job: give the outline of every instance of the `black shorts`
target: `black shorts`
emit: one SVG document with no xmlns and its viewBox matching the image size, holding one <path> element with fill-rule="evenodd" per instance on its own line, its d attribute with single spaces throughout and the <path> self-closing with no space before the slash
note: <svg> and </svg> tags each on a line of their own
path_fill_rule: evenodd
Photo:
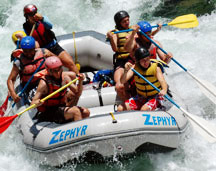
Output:
<svg viewBox="0 0 216 171">
<path fill-rule="evenodd" d="M 119 68 L 124 68 L 126 63 L 128 62 L 128 58 L 124 58 L 126 59 L 116 59 L 115 63 L 114 64 L 114 71 Z"/>
<path fill-rule="evenodd" d="M 48 48 L 46 48 L 57 56 L 63 51 L 65 51 L 57 42 L 55 45 Z"/>
<path fill-rule="evenodd" d="M 69 122 L 65 120 L 64 113 L 66 107 L 49 107 L 49 109 L 44 112 L 40 112 L 38 115 L 37 119 L 40 121 L 45 121 L 58 123 L 62 123 Z"/>
</svg>

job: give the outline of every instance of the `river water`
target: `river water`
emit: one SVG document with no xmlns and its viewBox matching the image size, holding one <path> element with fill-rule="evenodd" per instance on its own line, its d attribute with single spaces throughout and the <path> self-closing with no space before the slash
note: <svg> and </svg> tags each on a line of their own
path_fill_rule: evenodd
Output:
<svg viewBox="0 0 216 171">
<path fill-rule="evenodd" d="M 54 26 L 54 32 L 58 35 L 80 31 L 89 30 L 94 30 L 105 34 L 109 30 L 113 29 L 114 25 L 113 17 L 116 12 L 123 9 L 128 11 L 130 15 L 131 24 L 134 24 L 141 20 L 147 20 L 153 25 L 157 23 L 168 23 L 177 16 L 192 13 L 197 14 L 199 22 L 199 26 L 193 29 L 180 29 L 172 27 L 165 27 L 154 37 L 162 43 L 165 50 L 173 53 L 176 60 L 198 77 L 211 83 L 216 87 L 216 74 L 214 73 L 216 62 L 215 58 L 216 54 L 215 42 L 216 40 L 216 20 L 215 1 L 193 1 L 195 0 L 177 2 L 173 1 L 147 0 L 108 0 L 57 0 L 53 1 L 49 0 L 40 0 L 36 1 L 30 0 L 23 1 L 13 0 L 1 0 L 0 5 L 0 66 L 0 104 L 2 104 L 6 97 L 7 91 L 6 81 L 11 69 L 10 56 L 11 52 L 15 47 L 11 39 L 11 34 L 15 31 L 22 30 L 22 25 L 25 20 L 23 16 L 23 8 L 26 4 L 34 2 L 38 8 L 40 13 L 49 17 Z M 181 142 L 179 148 L 171 152 L 163 154 L 146 154 L 121 161 L 109 162 L 101 164 L 71 164 L 59 169 L 47 166 L 40 165 L 40 161 L 32 160 L 31 156 L 24 146 L 21 137 L 13 124 L 5 133 L 0 136 L 0 171 L 28 171 L 63 170 L 61 171 L 74 170 L 80 171 L 83 170 L 108 170 L 135 171 L 139 170 L 156 171 L 175 171 L 201 171 L 205 170 L 212 171 L 216 171 L 216 144 L 210 144 L 197 133 L 194 129 L 190 129 L 190 133 Z M 181 96 L 187 106 L 186 110 L 193 114 L 203 117 L 211 123 L 216 125 L 216 111 L 215 104 L 208 99 L 202 92 L 193 79 L 189 76 L 172 61 L 170 67 L 167 71 L 170 79 L 169 84 L 177 89 Z"/>
</svg>

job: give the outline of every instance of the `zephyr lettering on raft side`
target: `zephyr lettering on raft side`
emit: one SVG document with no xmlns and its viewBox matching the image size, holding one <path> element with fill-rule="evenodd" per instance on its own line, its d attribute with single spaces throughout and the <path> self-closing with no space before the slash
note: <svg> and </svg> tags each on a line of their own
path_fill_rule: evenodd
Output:
<svg viewBox="0 0 216 171">
<path fill-rule="evenodd" d="M 82 126 L 66 130 L 60 130 L 53 132 L 52 133 L 53 137 L 51 139 L 49 143 L 49 145 L 64 141 L 70 139 L 74 138 L 75 137 L 86 135 L 86 132 L 88 125 L 84 125 Z"/>
<path fill-rule="evenodd" d="M 173 117 L 166 117 L 156 116 L 152 116 L 149 114 L 142 114 L 142 116 L 146 117 L 146 119 L 144 123 L 144 125 L 162 125 L 162 126 L 166 125 L 170 125 L 175 126 L 176 124 L 175 118 Z"/>
</svg>

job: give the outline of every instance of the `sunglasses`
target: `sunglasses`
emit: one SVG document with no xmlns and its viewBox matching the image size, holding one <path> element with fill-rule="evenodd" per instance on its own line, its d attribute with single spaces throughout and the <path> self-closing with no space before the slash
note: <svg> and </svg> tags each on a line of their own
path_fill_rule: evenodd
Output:
<svg viewBox="0 0 216 171">
<path fill-rule="evenodd" d="M 31 12 L 33 13 L 28 13 L 27 16 L 33 17 L 36 13 L 37 12 Z"/>
</svg>

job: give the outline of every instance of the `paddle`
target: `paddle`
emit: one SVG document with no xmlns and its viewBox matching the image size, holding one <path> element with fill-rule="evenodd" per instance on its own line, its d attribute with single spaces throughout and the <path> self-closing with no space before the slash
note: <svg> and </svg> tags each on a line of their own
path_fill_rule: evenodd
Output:
<svg viewBox="0 0 216 171">
<path fill-rule="evenodd" d="M 188 112 L 176 103 L 167 95 L 165 95 L 166 100 L 167 99 L 179 109 L 185 114 L 192 125 L 196 130 L 198 132 L 208 141 L 212 143 L 215 142 L 216 142 L 216 128 L 210 125 L 210 123 L 205 120 L 204 119 L 192 114 Z M 159 89 L 149 81 L 142 75 L 134 69 L 132 67 L 131 70 L 135 73 L 141 78 L 149 84 L 155 89 L 159 92 L 160 92 L 160 89 Z"/>
<path fill-rule="evenodd" d="M 7 96 L 4 102 L 0 108 L 0 116 L 3 116 L 7 108 L 7 107 L 9 96 Z"/>
<path fill-rule="evenodd" d="M 198 85 L 200 85 L 210 93 L 210 95 L 214 95 L 212 96 L 216 97 L 216 88 L 210 83 L 206 81 L 204 81 L 200 79 L 194 75 L 184 67 L 177 61 L 173 58 L 170 58 L 179 66 L 187 73 L 196 81 L 200 84 Z M 165 54 L 166 54 L 168 53 L 164 50 L 157 44 L 146 34 L 144 32 L 140 31 L 141 33 L 142 34 L 150 41 L 156 46 Z M 209 98 L 212 102 L 216 104 L 216 99 Z M 209 97 L 208 93 L 207 95 L 205 90 L 204 94 L 208 96 L 206 97 Z"/>
<path fill-rule="evenodd" d="M 192 14 L 187 14 L 189 15 L 185 15 L 177 17 L 173 20 L 170 22 L 166 24 L 161 25 L 163 26 L 173 26 L 179 28 L 190 28 L 197 27 L 199 23 L 197 19 L 196 15 Z M 157 27 L 159 26 L 157 25 L 153 26 L 152 27 L 152 28 Z"/>
<path fill-rule="evenodd" d="M 20 112 L 15 115 L 11 116 L 3 117 L 0 118 L 0 134 L 2 133 L 10 126 L 14 119 L 27 111 L 36 107 L 38 106 L 35 104 L 33 104 L 24 110 Z M 47 96 L 40 100 L 40 102 L 44 102 L 45 101 L 56 94 L 69 86 L 73 83 L 77 81 L 80 78 L 76 78 L 60 88 Z"/>
<path fill-rule="evenodd" d="M 185 15 L 177 17 L 169 23 L 161 25 L 164 26 L 173 26 L 179 28 L 190 28 L 197 27 L 199 23 L 198 22 L 197 17 L 193 14 L 187 14 L 189 15 Z M 115 31 L 114 34 L 125 32 L 133 31 L 133 29 L 129 29 L 125 30 Z M 153 26 L 152 27 L 152 28 L 157 27 L 159 26 L 157 25 Z"/>
</svg>

